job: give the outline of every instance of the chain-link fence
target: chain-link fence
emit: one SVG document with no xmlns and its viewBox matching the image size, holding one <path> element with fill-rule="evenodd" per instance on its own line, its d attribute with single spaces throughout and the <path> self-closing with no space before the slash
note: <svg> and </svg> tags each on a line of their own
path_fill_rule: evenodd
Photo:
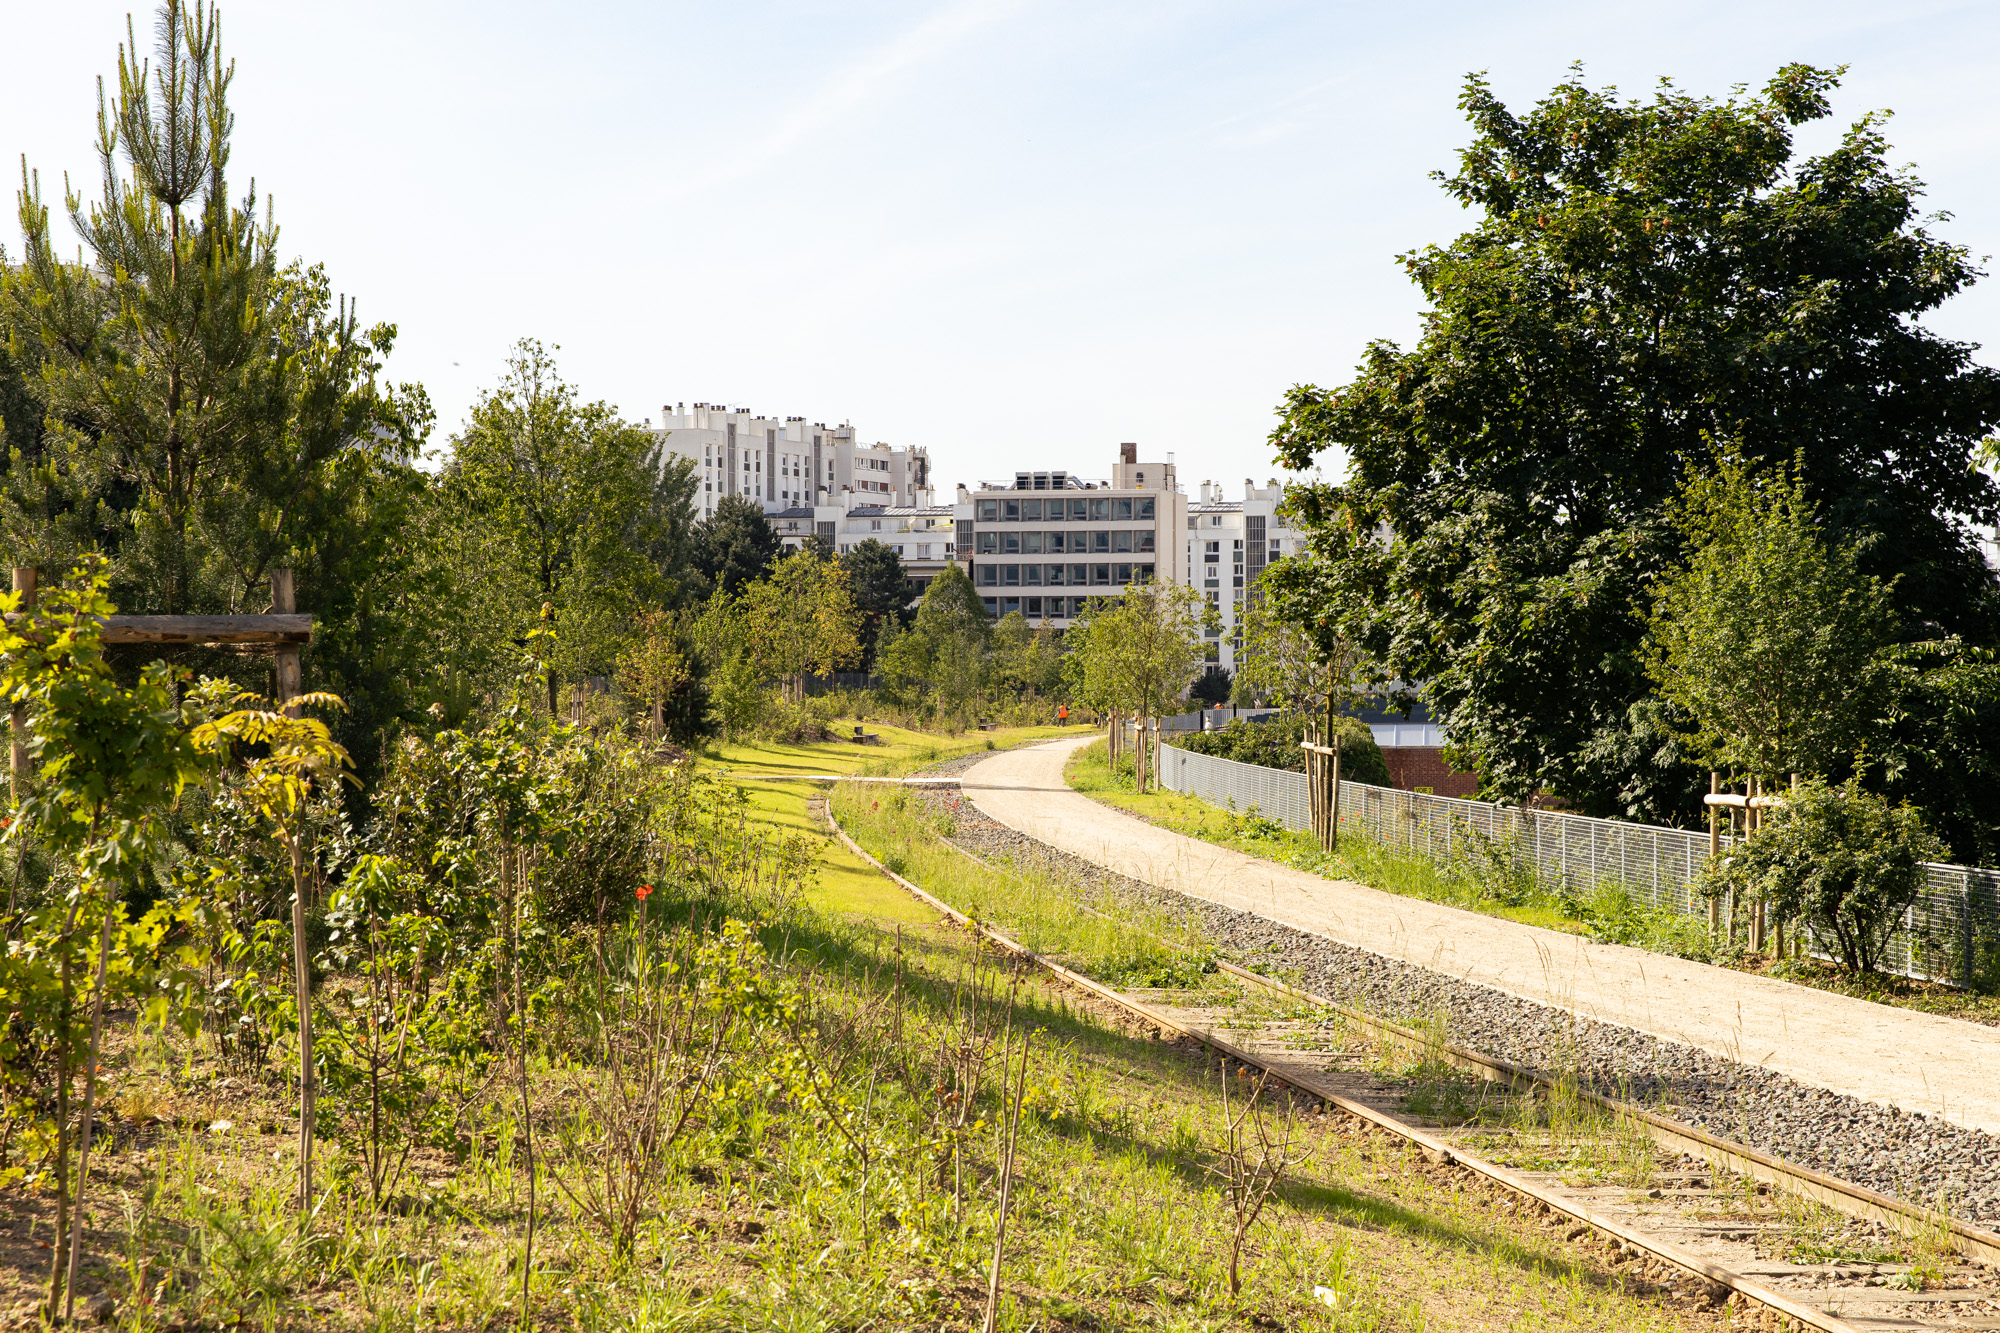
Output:
<svg viewBox="0 0 2000 1333">
<path fill-rule="evenodd" d="M 1695 889 L 1695 878 L 1710 852 L 1707 833 L 1485 803 L 1342 781 L 1340 797 L 1341 824 L 1386 847 L 1445 863 L 1469 854 L 1514 856 L 1543 883 L 1584 894 L 1606 885 L 1623 888 L 1638 904 L 1707 920 L 1708 903 Z M 1909 909 L 1887 953 L 1885 967 L 1896 974 L 1958 985 L 2000 969 L 2000 871 L 1932 863 L 1926 889 Z M 1245 813 L 1253 810 L 1292 829 L 1310 831 L 1309 795 L 1304 775 L 1161 746 L 1160 785 Z"/>
</svg>

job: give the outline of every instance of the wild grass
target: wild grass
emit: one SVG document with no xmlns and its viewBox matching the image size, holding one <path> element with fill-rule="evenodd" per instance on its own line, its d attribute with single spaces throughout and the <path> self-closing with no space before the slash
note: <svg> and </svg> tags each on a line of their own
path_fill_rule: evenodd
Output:
<svg viewBox="0 0 2000 1333">
<path fill-rule="evenodd" d="M 1111 985 L 1180 988 L 1200 987 L 1215 972 L 1213 947 L 1190 927 L 1169 921 L 1124 919 L 1122 909 L 1110 901 L 1087 907 L 1087 888 L 1075 878 L 1051 867 L 981 866 L 941 841 L 956 832 L 953 795 L 937 807 L 905 790 L 851 786 L 835 791 L 832 806 L 843 827 L 892 871 L 910 879 L 970 917 L 991 924 L 1020 943 Z"/>
<path fill-rule="evenodd" d="M 1000 1070 L 1013 1060 L 1020 1113 L 995 1323 L 1002 1329 L 1713 1328 L 1709 1317 L 1673 1308 L 1557 1238 L 1523 1232 L 1512 1216 L 1442 1180 L 1392 1142 L 1297 1106 L 1297 1151 L 1247 1228 L 1226 1185 L 1232 1111 L 1202 1056 L 1119 1028 L 955 929 L 822 907 L 812 868 L 780 865 L 787 807 L 745 804 L 702 834 L 753 852 L 751 861 L 709 857 L 657 880 L 645 911 L 596 935 L 535 937 L 539 1039 L 526 1054 L 530 1120 L 524 1122 L 506 1060 L 441 1132 L 418 1134 L 399 1184 L 378 1203 L 368 1183 L 370 1148 L 353 1120 L 328 1125 L 312 1215 L 296 1215 L 283 1050 L 252 1070 L 204 1031 L 114 1042 L 116 1122 L 98 1162 L 83 1292 L 115 1301 L 111 1324 L 125 1330 L 507 1328 L 829 1330 L 978 1328 L 996 1239 L 1003 1116 Z M 934 844 L 907 802 L 854 821 L 928 887 L 1008 926 L 1027 943 L 1133 984 L 1203 982 L 1205 954 L 1194 939 L 1161 945 L 1132 926 L 1063 908 L 1059 888 L 1023 871 L 986 872 Z M 49 1198 L 30 1186 L 0 1191 L 0 1306 L 25 1300 L 46 1272 Z M 531 1198 L 538 1241 L 522 1262 Z"/>
</svg>

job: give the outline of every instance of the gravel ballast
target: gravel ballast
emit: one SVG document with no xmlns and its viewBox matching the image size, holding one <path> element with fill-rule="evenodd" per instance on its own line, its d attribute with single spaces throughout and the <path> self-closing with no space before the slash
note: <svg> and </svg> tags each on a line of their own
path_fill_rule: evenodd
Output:
<svg viewBox="0 0 2000 1333">
<path fill-rule="evenodd" d="M 1794 1163 L 1930 1208 L 1943 1201 L 1953 1214 L 1976 1225 L 2000 1229 L 2000 1137 L 1812 1086 L 1764 1068 L 1538 1003 L 1243 912 L 1129 879 L 993 821 L 953 791 L 912 789 L 913 797 L 950 809 L 957 819 L 957 845 L 982 858 L 1041 867 L 1077 885 L 1086 902 L 1134 918 L 1195 926 L 1223 957 L 1375 1015 L 1417 1023 L 1443 1013 L 1451 1043 L 1540 1071 L 1572 1074 L 1582 1083 Z M 987 756 L 978 753 L 926 770 L 935 775 L 959 775 Z"/>
</svg>

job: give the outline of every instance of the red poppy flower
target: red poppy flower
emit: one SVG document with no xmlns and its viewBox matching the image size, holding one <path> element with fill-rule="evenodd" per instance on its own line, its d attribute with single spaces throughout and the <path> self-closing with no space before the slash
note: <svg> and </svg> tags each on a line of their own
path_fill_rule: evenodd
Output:
<svg viewBox="0 0 2000 1333">
<path fill-rule="evenodd" d="M 652 885 L 646 884 L 642 884 L 636 891 L 636 896 L 642 901 L 649 896 L 653 889 Z"/>
</svg>

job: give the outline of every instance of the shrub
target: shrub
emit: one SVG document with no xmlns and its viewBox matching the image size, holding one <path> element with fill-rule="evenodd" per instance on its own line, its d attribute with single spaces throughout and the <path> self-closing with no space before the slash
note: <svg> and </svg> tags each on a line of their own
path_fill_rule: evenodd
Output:
<svg viewBox="0 0 2000 1333">
<path fill-rule="evenodd" d="M 833 739 L 834 733 L 830 725 L 836 713 L 837 703 L 829 698 L 809 699 L 800 704 L 778 697 L 768 701 L 757 727 L 757 733 L 765 739 L 780 743 L 812 743 Z"/>
<path fill-rule="evenodd" d="M 1321 719 L 1286 715 L 1259 721 L 1238 720 L 1219 730 L 1175 739 L 1172 743 L 1186 750 L 1287 771 L 1304 771 L 1304 756 L 1298 745 L 1303 728 Z M 1367 725 L 1356 718 L 1344 717 L 1337 720 L 1342 743 L 1342 777 L 1346 780 L 1381 786 L 1393 786 L 1384 758 Z"/>
<path fill-rule="evenodd" d="M 1739 895 L 1761 896 L 1776 919 L 1801 923 L 1819 947 L 1837 956 L 1848 970 L 1859 973 L 1875 971 L 1906 907 L 1915 900 L 1924 883 L 1923 862 L 1943 859 L 1946 849 L 1909 804 L 1895 806 L 1861 788 L 1857 779 L 1835 787 L 1817 779 L 1799 786 L 1753 838 L 1704 870 L 1704 890 L 1714 896 L 1735 888 Z"/>
</svg>

